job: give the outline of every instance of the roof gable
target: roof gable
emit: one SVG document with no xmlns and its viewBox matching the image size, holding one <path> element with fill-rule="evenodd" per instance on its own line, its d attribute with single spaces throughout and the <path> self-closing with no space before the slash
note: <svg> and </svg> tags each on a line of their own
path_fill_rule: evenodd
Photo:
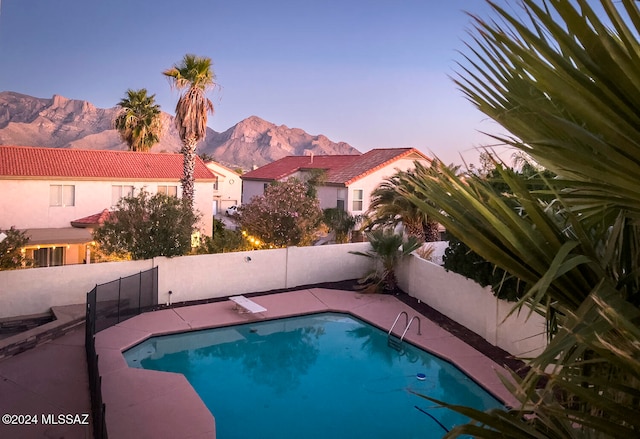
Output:
<svg viewBox="0 0 640 439">
<path fill-rule="evenodd" d="M 332 171 L 327 177 L 327 182 L 342 183 L 347 186 L 360 179 L 401 159 L 424 160 L 431 161 L 428 157 L 415 148 L 390 148 L 386 149 L 373 149 L 359 157 L 359 160 L 346 167 Z"/>
<path fill-rule="evenodd" d="M 182 154 L 160 153 L 150 153 L 123 151 L 71 149 L 15 146 L 0 146 L 0 177 L 31 178 L 56 178 L 147 180 L 180 180 L 183 175 L 183 158 Z M 214 175 L 197 156 L 194 174 L 195 179 L 205 180 L 214 179 Z"/>
<path fill-rule="evenodd" d="M 227 176 L 240 177 L 241 174 L 232 169 L 217 162 L 213 161 L 205 162 L 205 166 L 215 175 L 218 175 L 223 177 Z"/>
</svg>

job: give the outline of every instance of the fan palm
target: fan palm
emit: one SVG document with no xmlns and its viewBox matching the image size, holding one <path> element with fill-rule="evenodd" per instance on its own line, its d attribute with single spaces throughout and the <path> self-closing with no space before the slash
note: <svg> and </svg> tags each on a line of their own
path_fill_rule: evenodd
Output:
<svg viewBox="0 0 640 439">
<path fill-rule="evenodd" d="M 557 332 L 542 354 L 530 361 L 531 371 L 526 377 L 507 383 L 522 405 L 511 412 L 497 411 L 485 414 L 461 407 L 456 408 L 476 418 L 481 424 L 462 426 L 449 436 L 465 433 L 481 437 L 636 437 L 640 428 L 640 313 L 638 309 L 640 290 L 640 179 L 640 45 L 636 39 L 640 28 L 640 12 L 633 0 L 599 0 L 607 25 L 586 0 L 521 0 L 529 21 L 520 20 L 489 0 L 499 20 L 486 21 L 474 16 L 476 33 L 468 47 L 471 52 L 456 82 L 471 102 L 511 133 L 495 138 L 522 151 L 559 176 L 553 179 L 538 178 L 533 191 L 529 182 L 495 161 L 497 170 L 513 195 L 506 198 L 478 176 L 461 177 L 446 167 L 428 168 L 418 166 L 414 176 L 408 176 L 406 195 L 423 210 L 431 214 L 477 253 L 531 286 L 519 304 L 545 314 Z M 438 208 L 424 202 L 429 198 Z"/>
<path fill-rule="evenodd" d="M 341 209 L 337 208 L 327 208 L 323 210 L 323 222 L 335 235 L 335 243 L 345 243 L 349 242 L 350 234 L 360 220 L 360 216 L 353 216 Z"/>
<path fill-rule="evenodd" d="M 384 227 L 389 226 L 394 227 L 400 224 L 404 225 L 407 234 L 416 238 L 422 242 L 426 241 L 430 242 L 439 240 L 438 223 L 431 218 L 427 213 L 420 209 L 397 189 L 400 184 L 407 181 L 405 177 L 410 176 L 412 172 L 399 171 L 397 174 L 384 180 L 372 193 L 370 206 L 366 215 L 368 219 L 367 228 L 372 228 L 380 225 Z M 411 192 L 411 187 L 405 185 L 404 189 Z"/>
<path fill-rule="evenodd" d="M 159 142 L 162 131 L 161 115 L 160 106 L 155 103 L 155 95 L 147 95 L 147 90 L 143 88 L 138 90 L 127 89 L 126 95 L 118 104 L 120 109 L 114 121 L 114 127 L 119 133 L 121 138 L 128 146 L 130 151 L 136 151 L 145 152 L 150 150 L 155 144 Z"/>
<path fill-rule="evenodd" d="M 350 252 L 350 253 L 366 257 L 373 260 L 373 269 L 359 282 L 365 285 L 365 288 L 372 286 L 376 289 L 382 289 L 383 292 L 394 292 L 397 287 L 397 282 L 395 272 L 395 267 L 401 259 L 416 250 L 421 246 L 421 241 L 410 235 L 406 241 L 401 234 L 394 233 L 390 228 L 384 229 L 380 228 L 366 234 L 372 250 L 365 252 Z"/>
<path fill-rule="evenodd" d="M 196 157 L 196 147 L 198 142 L 205 138 L 207 126 L 207 115 L 214 112 L 213 103 L 206 97 L 206 93 L 215 87 L 215 75 L 212 69 L 212 62 L 210 58 L 187 54 L 180 63 L 162 73 L 171 80 L 171 85 L 180 91 L 180 96 L 176 106 L 175 122 L 183 146 L 181 151 L 184 156 L 184 173 L 181 181 L 183 193 L 183 197 L 193 208 L 194 188 L 194 173 Z"/>
</svg>

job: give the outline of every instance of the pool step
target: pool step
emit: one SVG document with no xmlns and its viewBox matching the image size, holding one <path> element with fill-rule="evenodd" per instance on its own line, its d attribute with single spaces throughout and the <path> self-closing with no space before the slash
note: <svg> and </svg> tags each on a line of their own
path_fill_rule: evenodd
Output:
<svg viewBox="0 0 640 439">
<path fill-rule="evenodd" d="M 399 352 L 403 350 L 402 345 L 403 347 L 403 341 L 396 337 L 389 334 L 388 339 L 388 346 L 394 349 Z"/>
</svg>

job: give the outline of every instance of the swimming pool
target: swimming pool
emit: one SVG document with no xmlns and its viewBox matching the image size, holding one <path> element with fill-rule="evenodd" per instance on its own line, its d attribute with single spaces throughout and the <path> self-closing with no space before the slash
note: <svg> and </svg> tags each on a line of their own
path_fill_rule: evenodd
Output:
<svg viewBox="0 0 640 439">
<path fill-rule="evenodd" d="M 464 417 L 436 406 L 410 393 L 408 389 L 453 403 L 467 405 L 482 409 L 500 406 L 499 402 L 451 364 L 406 343 L 400 353 L 387 345 L 387 333 L 345 314 L 324 313 L 317 314 L 151 338 L 125 352 L 126 361 L 132 367 L 183 373 L 216 418 L 217 435 L 218 439 L 303 437 L 308 438 L 356 438 L 361 437 L 384 438 L 441 438 L 445 429 L 467 421 Z M 418 374 L 424 374 L 424 379 L 418 379 Z"/>
</svg>

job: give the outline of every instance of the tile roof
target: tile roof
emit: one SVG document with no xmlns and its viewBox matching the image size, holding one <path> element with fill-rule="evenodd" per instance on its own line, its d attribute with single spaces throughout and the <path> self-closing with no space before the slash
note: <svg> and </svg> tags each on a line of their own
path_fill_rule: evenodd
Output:
<svg viewBox="0 0 640 439">
<path fill-rule="evenodd" d="M 361 156 L 357 155 L 321 155 L 319 156 L 288 156 L 276 161 L 270 163 L 242 175 L 241 179 L 262 180 L 278 180 L 285 178 L 298 171 L 304 169 L 324 169 L 329 170 L 342 168 L 356 161 Z"/>
<path fill-rule="evenodd" d="M 262 180 L 266 181 L 281 180 L 301 170 L 312 169 L 323 169 L 327 170 L 326 182 L 330 184 L 341 184 L 348 185 L 361 178 L 402 158 L 408 158 L 421 159 L 431 161 L 428 157 L 414 148 L 390 148 L 386 149 L 373 149 L 362 155 L 335 155 L 305 156 L 288 156 L 242 175 L 242 180 Z"/>
<path fill-rule="evenodd" d="M 104 211 L 78 219 L 71 221 L 71 226 L 79 228 L 88 228 L 95 227 L 101 225 L 111 216 L 111 212 L 107 209 L 102 210 Z"/>
<path fill-rule="evenodd" d="M 148 153 L 124 151 L 92 150 L 16 146 L 6 146 L 0 145 L 0 177 L 31 178 L 47 178 L 108 179 L 145 180 L 181 180 L 183 172 L 183 158 L 182 154 L 164 153 Z M 197 156 L 194 178 L 203 180 L 214 179 L 214 175 Z"/>
</svg>

